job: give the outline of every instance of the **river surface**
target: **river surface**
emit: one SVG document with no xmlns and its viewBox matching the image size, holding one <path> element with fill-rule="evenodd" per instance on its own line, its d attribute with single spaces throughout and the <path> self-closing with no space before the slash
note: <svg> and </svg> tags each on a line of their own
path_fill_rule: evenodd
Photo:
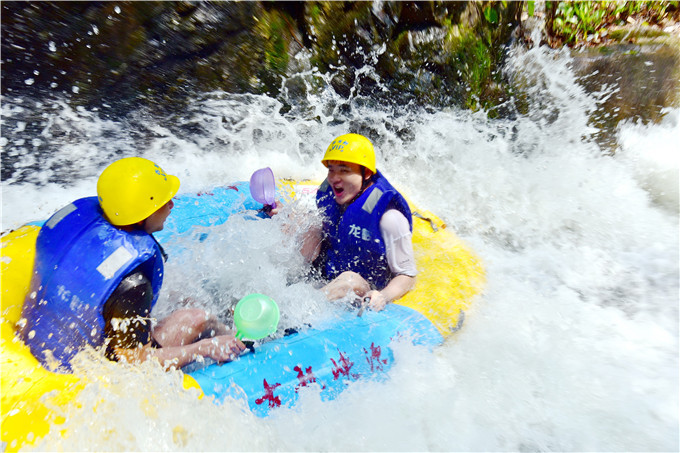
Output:
<svg viewBox="0 0 680 453">
<path fill-rule="evenodd" d="M 330 89 L 294 102 L 285 115 L 278 101 L 267 97 L 210 93 L 179 114 L 162 116 L 141 110 L 122 119 L 105 115 L 113 106 L 105 98 L 97 111 L 71 108 L 62 100 L 39 101 L 5 96 L 2 103 L 2 231 L 48 216 L 73 199 L 95 194 L 97 176 L 115 158 L 137 155 L 151 159 L 182 180 L 181 192 L 198 192 L 247 178 L 257 169 L 269 165 L 278 177 L 323 179 L 321 157 L 330 140 L 350 130 L 375 137 L 379 169 L 415 203 L 436 213 L 479 254 L 487 271 L 487 286 L 468 312 L 464 328 L 433 352 L 405 344 L 395 345 L 396 362 L 387 380 L 354 382 L 336 401 L 320 402 L 318 389 L 307 390 L 295 408 L 277 410 L 268 418 L 257 418 L 233 400 L 219 406 L 180 389 L 178 373 L 163 373 L 158 366 L 123 367 L 85 356 L 77 373 L 93 378 L 74 405 L 60 408 L 66 423 L 33 446 L 36 450 L 165 451 L 678 451 L 678 292 L 679 270 L 678 215 L 679 110 L 669 108 L 661 124 L 622 123 L 616 131 L 617 153 L 600 150 L 588 119 L 611 92 L 586 93 L 573 72 L 570 58 L 566 52 L 537 48 L 513 53 L 506 71 L 529 87 L 530 114 L 490 121 L 483 112 L 457 110 L 427 111 L 381 106 L 364 98 L 339 99 Z M 181 297 L 190 296 L 216 311 L 249 292 L 263 292 L 278 300 L 287 323 L 295 324 L 333 311 L 316 289 L 292 278 L 302 265 L 293 236 L 281 233 L 281 221 L 247 222 L 237 216 L 217 231 L 211 243 L 186 243 L 188 255 L 170 260 L 157 315 L 173 308 Z M 329 79 L 311 70 L 298 77 L 322 87 Z"/>
</svg>

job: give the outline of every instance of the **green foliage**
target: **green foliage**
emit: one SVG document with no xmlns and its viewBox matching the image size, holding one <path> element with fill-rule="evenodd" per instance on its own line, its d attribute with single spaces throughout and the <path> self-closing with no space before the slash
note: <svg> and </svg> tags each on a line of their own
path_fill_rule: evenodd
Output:
<svg viewBox="0 0 680 453">
<path fill-rule="evenodd" d="M 269 92 L 276 92 L 280 83 L 280 77 L 286 73 L 289 61 L 288 46 L 288 42 L 290 34 L 285 14 L 276 10 L 269 11 L 263 10 L 256 24 L 255 29 L 260 40 L 261 51 L 263 51 L 264 63 L 258 70 L 258 76 L 263 83 L 265 89 Z"/>
<path fill-rule="evenodd" d="M 594 34 L 599 27 L 603 22 L 605 11 L 598 2 L 581 1 L 577 2 L 561 2 L 558 4 L 556 17 L 554 18 L 553 27 L 562 31 L 563 34 L 567 36 L 567 42 L 575 41 L 577 43 L 582 39 L 590 34 Z"/>
<path fill-rule="evenodd" d="M 498 13 L 495 8 L 494 9 L 492 6 L 488 6 L 484 8 L 483 12 L 485 17 L 488 22 L 494 24 L 498 23 L 498 19 L 499 19 Z"/>
<path fill-rule="evenodd" d="M 587 41 L 598 42 L 602 36 L 607 35 L 606 28 L 615 25 L 622 25 L 630 18 L 635 17 L 642 18 L 645 24 L 659 22 L 673 14 L 678 15 L 678 1 L 647 1 L 546 1 L 548 28 L 556 44 L 580 45 Z M 533 13 L 533 2 L 527 2 L 527 9 L 529 14 Z"/>
</svg>

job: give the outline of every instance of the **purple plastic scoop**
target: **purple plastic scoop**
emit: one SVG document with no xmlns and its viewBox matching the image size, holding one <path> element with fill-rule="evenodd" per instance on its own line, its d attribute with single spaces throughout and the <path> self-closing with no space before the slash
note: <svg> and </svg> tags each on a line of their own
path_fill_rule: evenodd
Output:
<svg viewBox="0 0 680 453">
<path fill-rule="evenodd" d="M 276 207 L 275 196 L 276 186 L 273 171 L 268 167 L 256 170 L 252 175 L 250 181 L 250 191 L 253 198 L 260 203 L 264 204 L 266 206 Z"/>
</svg>

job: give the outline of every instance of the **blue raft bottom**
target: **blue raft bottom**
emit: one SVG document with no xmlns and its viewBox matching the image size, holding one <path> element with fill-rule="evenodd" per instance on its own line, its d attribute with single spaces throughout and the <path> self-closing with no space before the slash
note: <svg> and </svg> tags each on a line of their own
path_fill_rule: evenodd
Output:
<svg viewBox="0 0 680 453">
<path fill-rule="evenodd" d="M 315 384 L 321 391 L 322 400 L 333 400 L 350 382 L 365 378 L 382 379 L 394 363 L 394 356 L 390 346 L 393 340 L 404 338 L 417 345 L 423 345 L 431 348 L 443 342 L 443 337 L 430 321 L 421 314 L 409 308 L 394 304 L 390 304 L 380 312 L 366 310 L 360 318 L 355 311 L 347 311 L 318 326 L 262 344 L 251 353 L 246 353 L 231 363 L 213 364 L 201 369 L 187 372 L 198 382 L 206 396 L 214 396 L 216 403 L 222 403 L 226 397 L 246 400 L 253 413 L 262 416 L 268 415 L 271 409 L 282 406 L 291 406 L 296 402 L 300 388 Z"/>
<path fill-rule="evenodd" d="M 431 348 L 443 342 L 443 337 L 426 317 L 412 309 L 395 304 L 389 304 L 384 310 L 377 312 L 366 310 L 360 318 L 355 310 L 342 312 L 327 321 L 308 329 L 261 344 L 251 353 L 247 353 L 232 362 L 222 364 L 192 363 L 182 370 L 196 379 L 205 395 L 214 397 L 217 403 L 222 403 L 227 397 L 246 400 L 253 413 L 262 416 L 268 415 L 271 409 L 282 406 L 292 406 L 298 398 L 298 392 L 302 387 L 317 385 L 321 390 L 321 400 L 332 400 L 353 381 L 366 378 L 385 379 L 395 359 L 391 347 L 392 340 L 403 338 L 417 345 L 424 345 Z M 238 182 L 233 185 L 215 188 L 205 192 L 178 195 L 175 199 L 175 207 L 163 231 L 156 233 L 156 237 L 163 245 L 174 236 L 192 235 L 196 226 L 212 226 L 224 223 L 231 214 L 250 211 L 256 213 L 262 206 L 251 197 L 248 182 Z M 170 248 L 169 253 L 180 255 L 183 251 Z M 208 233 L 200 232 L 199 241 Z M 252 219 L 266 216 L 259 214 Z M 33 222 L 39 226 L 45 222 Z"/>
</svg>

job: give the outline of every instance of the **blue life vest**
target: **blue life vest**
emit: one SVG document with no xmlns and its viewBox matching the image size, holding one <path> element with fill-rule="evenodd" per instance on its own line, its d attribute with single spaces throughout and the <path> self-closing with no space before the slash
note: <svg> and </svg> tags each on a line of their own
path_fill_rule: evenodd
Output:
<svg viewBox="0 0 680 453">
<path fill-rule="evenodd" d="M 36 244 L 36 257 L 30 291 L 24 304 L 22 316 L 27 324 L 21 330 L 23 340 L 29 347 L 33 355 L 50 369 L 61 366 L 57 371 L 70 370 L 70 361 L 77 352 L 87 345 L 97 348 L 105 344 L 105 321 L 103 315 L 104 305 L 125 276 L 138 267 L 151 281 L 153 292 L 152 307 L 156 302 L 163 278 L 163 261 L 160 248 L 152 236 L 144 231 L 127 232 L 113 226 L 104 218 L 97 197 L 78 199 L 53 215 L 40 230 Z"/>
<path fill-rule="evenodd" d="M 412 232 L 412 220 L 411 211 L 405 199 L 388 181 L 379 171 L 372 178 L 372 184 L 342 212 L 342 208 L 335 200 L 334 193 L 327 180 L 322 183 L 317 193 L 317 205 L 325 214 L 324 232 L 328 241 L 328 247 L 325 265 L 326 278 L 332 279 L 345 271 L 355 271 L 378 289 L 384 288 L 394 276 L 390 270 L 387 261 L 385 243 L 380 232 L 380 220 L 387 209 L 398 209 L 408 220 Z"/>
</svg>

